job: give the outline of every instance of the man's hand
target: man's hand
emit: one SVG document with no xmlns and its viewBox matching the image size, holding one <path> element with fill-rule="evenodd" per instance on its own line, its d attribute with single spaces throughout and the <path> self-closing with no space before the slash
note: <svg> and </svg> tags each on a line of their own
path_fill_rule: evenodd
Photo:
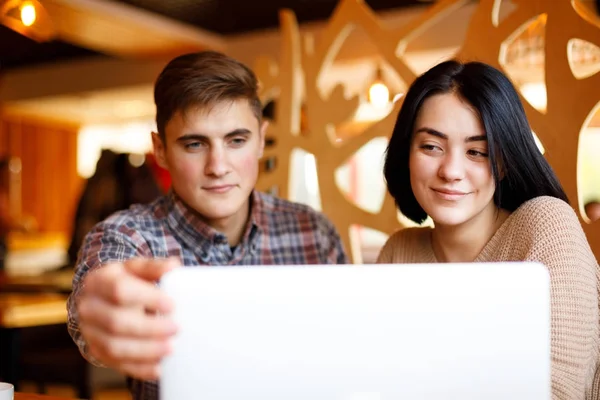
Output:
<svg viewBox="0 0 600 400">
<path fill-rule="evenodd" d="M 109 264 L 89 273 L 85 278 L 82 292 L 78 301 L 81 334 L 87 343 L 90 355 L 105 365 L 120 371 L 129 376 L 146 380 L 158 379 L 160 360 L 170 352 L 169 339 L 176 331 L 176 326 L 167 316 L 158 314 L 168 314 L 172 308 L 172 301 L 154 284 L 163 274 L 178 266 L 179 262 L 173 259 L 133 259 L 122 263 Z"/>
</svg>

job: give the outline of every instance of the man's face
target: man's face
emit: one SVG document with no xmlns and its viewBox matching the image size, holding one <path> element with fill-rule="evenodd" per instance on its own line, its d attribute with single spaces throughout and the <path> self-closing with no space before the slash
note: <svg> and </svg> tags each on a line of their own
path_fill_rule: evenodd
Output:
<svg viewBox="0 0 600 400">
<path fill-rule="evenodd" d="M 172 180 L 172 189 L 186 204 L 197 212 L 211 225 L 220 225 L 225 221 L 245 215 L 248 211 L 249 196 L 256 184 L 258 176 L 258 161 L 263 152 L 266 123 L 260 124 L 246 99 L 220 103 L 208 109 L 191 108 L 183 112 L 179 111 L 166 123 L 164 143 L 157 135 L 153 135 L 155 154 L 160 165 L 169 170 Z"/>
</svg>

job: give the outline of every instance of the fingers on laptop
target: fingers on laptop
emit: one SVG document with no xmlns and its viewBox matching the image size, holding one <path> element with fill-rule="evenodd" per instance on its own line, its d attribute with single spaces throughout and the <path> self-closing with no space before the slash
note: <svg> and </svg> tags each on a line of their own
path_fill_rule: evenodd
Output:
<svg viewBox="0 0 600 400">
<path fill-rule="evenodd" d="M 181 265 L 178 259 L 174 257 L 168 258 L 156 258 L 154 259 L 138 258 L 131 259 L 124 263 L 125 269 L 134 275 L 148 281 L 156 281 L 162 277 L 167 272 Z"/>
<path fill-rule="evenodd" d="M 145 310 L 166 313 L 171 312 L 172 306 L 171 300 L 157 288 L 153 280 L 145 279 L 150 276 L 156 276 L 160 269 L 163 274 L 177 266 L 177 262 L 170 259 L 156 260 L 143 260 L 135 259 L 124 264 L 118 263 L 107 265 L 90 273 L 85 282 L 85 292 L 92 297 L 97 296 L 113 304 L 121 306 L 142 306 Z M 150 271 L 146 275 L 137 273 L 144 269 L 145 264 Z"/>
<path fill-rule="evenodd" d="M 101 330 L 108 335 L 123 336 L 142 339 L 153 338 L 159 339 L 163 338 L 167 338 L 176 333 L 177 329 L 175 323 L 169 319 L 153 314 L 149 314 L 139 307 L 120 307 L 104 301 L 103 299 L 95 297 L 91 297 L 85 301 L 82 301 L 79 306 L 79 311 L 82 328 L 89 325 Z"/>
<path fill-rule="evenodd" d="M 92 356 L 110 365 L 120 365 L 126 363 L 157 363 L 165 356 L 170 353 L 171 349 L 167 339 L 159 340 L 155 339 L 145 340 L 136 338 L 118 337 L 109 336 L 103 331 L 92 326 L 85 327 L 89 350 Z"/>
<path fill-rule="evenodd" d="M 177 266 L 177 262 L 170 260 L 136 260 L 126 264 L 118 263 L 107 265 L 90 273 L 86 278 L 83 291 L 78 303 L 78 309 L 81 332 L 88 345 L 90 354 L 104 364 L 143 379 L 156 379 L 158 372 L 158 362 L 170 352 L 169 339 L 177 330 L 175 325 L 169 318 L 156 313 L 168 313 L 173 306 L 170 300 L 154 283 L 146 278 L 159 276 Z M 138 274 L 145 266 L 154 271 Z"/>
</svg>

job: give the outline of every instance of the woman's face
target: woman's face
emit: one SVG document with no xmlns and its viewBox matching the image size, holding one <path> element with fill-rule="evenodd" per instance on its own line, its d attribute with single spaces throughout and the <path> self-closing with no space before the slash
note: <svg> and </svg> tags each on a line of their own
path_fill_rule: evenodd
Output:
<svg viewBox="0 0 600 400">
<path fill-rule="evenodd" d="M 453 93 L 447 93 L 432 96 L 425 100 L 417 116 L 414 126 L 413 138 L 411 144 L 409 160 L 411 186 L 417 201 L 434 222 L 435 226 L 457 226 L 471 221 L 488 212 L 496 210 L 493 200 L 495 185 L 488 156 L 488 146 L 486 135 L 477 113 L 470 105 Z"/>
</svg>

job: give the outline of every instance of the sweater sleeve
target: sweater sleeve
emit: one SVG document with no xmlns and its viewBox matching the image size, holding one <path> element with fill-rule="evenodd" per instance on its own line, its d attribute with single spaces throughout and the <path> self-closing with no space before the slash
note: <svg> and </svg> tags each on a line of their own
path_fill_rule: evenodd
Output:
<svg viewBox="0 0 600 400">
<path fill-rule="evenodd" d="M 429 244 L 429 237 L 431 229 L 428 227 L 409 227 L 400 229 L 390 236 L 381 250 L 377 259 L 377 263 L 382 264 L 407 263 L 433 263 L 437 262 Z"/>
<path fill-rule="evenodd" d="M 557 199 L 545 199 L 532 208 L 528 214 L 531 245 L 527 259 L 541 262 L 548 268 L 551 281 L 551 337 L 552 359 L 552 399 L 557 400 L 584 399 L 589 394 L 598 360 L 599 341 L 598 288 L 598 264 L 591 250 L 576 214 L 568 204 Z"/>
<path fill-rule="evenodd" d="M 394 250 L 396 239 L 397 234 L 394 234 L 389 237 L 380 251 L 377 259 L 376 263 L 381 264 L 389 264 L 394 262 Z"/>
</svg>

